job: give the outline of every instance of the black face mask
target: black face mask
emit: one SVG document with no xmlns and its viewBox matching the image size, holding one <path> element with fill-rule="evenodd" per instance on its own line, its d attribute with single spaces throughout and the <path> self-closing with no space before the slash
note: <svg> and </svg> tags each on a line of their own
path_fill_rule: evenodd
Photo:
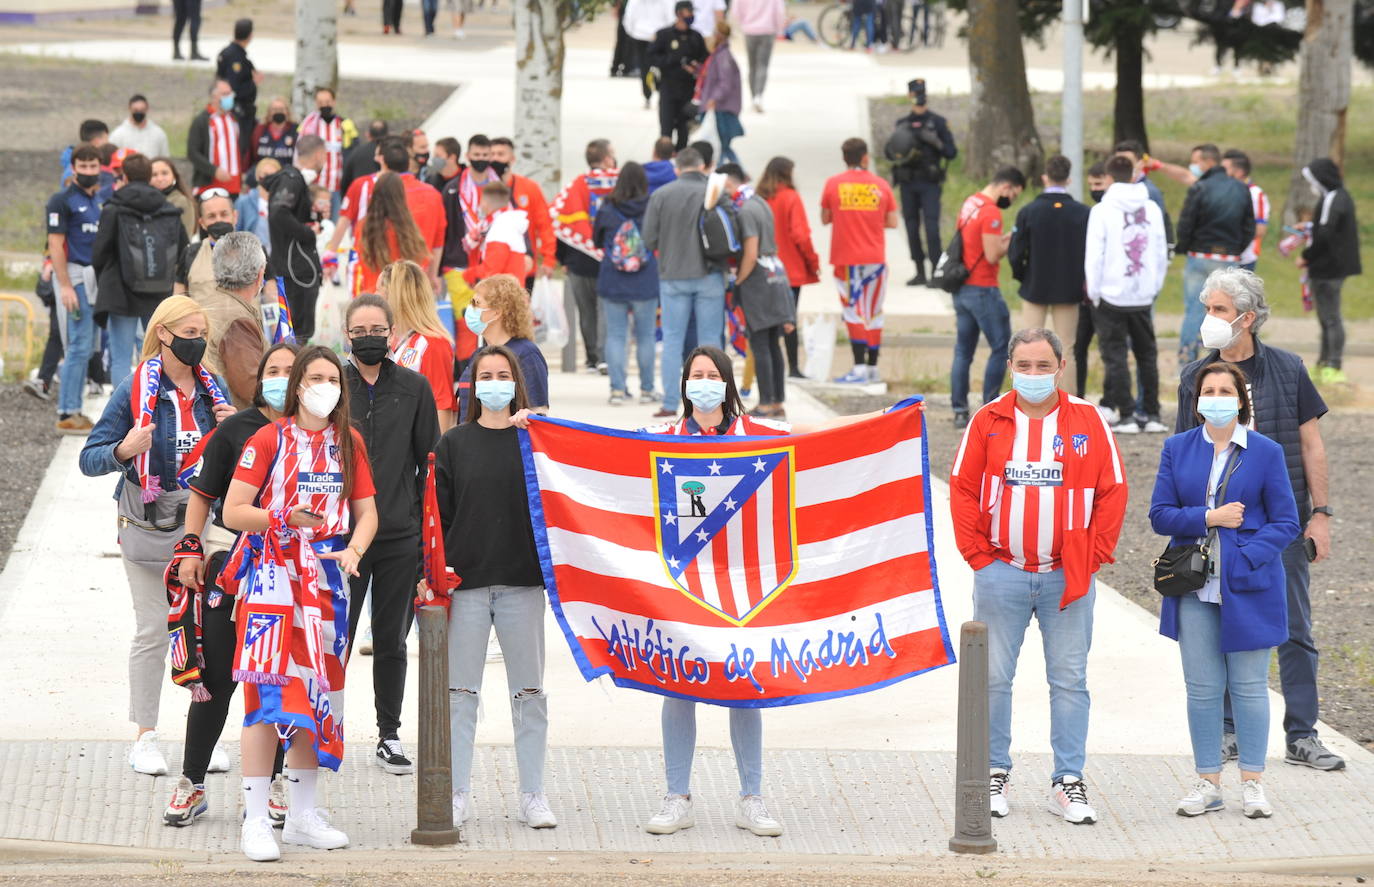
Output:
<svg viewBox="0 0 1374 887">
<path fill-rule="evenodd" d="M 202 234 L 214 240 L 217 240 L 234 231 L 234 226 L 231 222 L 219 221 L 206 226 L 201 227 Z"/>
<path fill-rule="evenodd" d="M 1012 205 L 1012 198 L 1004 195 L 998 197 L 996 201 L 997 208 L 1006 209 Z"/>
<path fill-rule="evenodd" d="M 193 367 L 199 365 L 205 353 L 207 346 L 207 340 L 203 337 L 187 338 L 174 335 L 169 347 L 176 359 L 188 366 Z"/>
<path fill-rule="evenodd" d="M 504 177 L 508 170 L 509 170 L 510 164 L 506 162 L 491 161 L 490 166 L 496 172 L 498 176 Z"/>
<path fill-rule="evenodd" d="M 146 118 L 146 112 L 139 111 L 131 113 L 131 119 L 136 123 L 143 123 Z"/>
<path fill-rule="evenodd" d="M 1093 189 L 1089 191 L 1092 198 L 1095 203 L 1101 203 L 1106 192 L 1105 189 Z"/>
<path fill-rule="evenodd" d="M 414 155 L 414 159 L 419 166 L 423 167 L 427 165 L 431 155 L 427 152 L 419 152 Z"/>
<path fill-rule="evenodd" d="M 379 365 L 389 352 L 388 337 L 382 336 L 367 335 L 350 339 L 351 354 L 361 363 L 370 366 Z"/>
<path fill-rule="evenodd" d="M 177 190 L 175 183 L 164 188 L 160 189 L 162 194 L 170 196 L 173 192 Z"/>
<path fill-rule="evenodd" d="M 79 173 L 75 175 L 75 181 L 78 186 L 83 189 L 90 189 L 99 183 L 99 174 Z"/>
<path fill-rule="evenodd" d="M 470 160 L 469 165 L 472 171 L 478 173 L 482 173 L 486 171 L 491 164 L 491 162 L 487 160 Z"/>
<path fill-rule="evenodd" d="M 334 117 L 334 108 L 331 106 L 325 106 L 318 109 L 321 118 L 327 122 L 331 121 Z"/>
<path fill-rule="evenodd" d="M 685 25 L 689 27 L 694 23 L 695 18 L 694 14 L 688 14 L 690 15 L 683 16 L 682 20 Z"/>
<path fill-rule="evenodd" d="M 287 118 L 287 114 L 278 112 L 273 114 L 271 117 L 271 122 L 278 125 L 286 123 Z"/>
</svg>

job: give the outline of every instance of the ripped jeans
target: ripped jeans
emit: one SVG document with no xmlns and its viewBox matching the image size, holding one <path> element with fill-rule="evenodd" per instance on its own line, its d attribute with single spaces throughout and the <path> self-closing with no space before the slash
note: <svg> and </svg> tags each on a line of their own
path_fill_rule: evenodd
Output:
<svg viewBox="0 0 1374 887">
<path fill-rule="evenodd" d="M 545 596 L 543 587 L 491 586 L 454 591 L 449 617 L 448 636 L 452 771 L 454 792 L 469 791 L 478 708 L 489 636 L 493 626 L 502 651 L 510 690 L 515 749 L 521 792 L 542 792 L 548 721 L 547 699 L 543 689 Z"/>
</svg>

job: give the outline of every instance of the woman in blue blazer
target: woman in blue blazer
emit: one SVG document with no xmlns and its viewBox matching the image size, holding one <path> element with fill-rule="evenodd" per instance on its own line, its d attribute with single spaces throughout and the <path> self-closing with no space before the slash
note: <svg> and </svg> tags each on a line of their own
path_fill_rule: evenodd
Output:
<svg viewBox="0 0 1374 887">
<path fill-rule="evenodd" d="M 1162 599 L 1160 632 L 1179 642 L 1187 693 L 1187 711 L 1198 781 L 1176 807 L 1180 815 L 1195 816 L 1225 808 L 1220 789 L 1223 700 L 1229 690 L 1236 726 L 1244 815 L 1253 818 L 1273 815 L 1261 784 L 1269 727 L 1267 679 L 1271 650 L 1288 638 L 1285 576 L 1280 554 L 1301 531 L 1281 445 L 1247 428 L 1252 413 L 1245 376 L 1235 364 L 1216 362 L 1204 368 L 1197 378 L 1197 411 L 1204 424 L 1165 440 L 1149 514 L 1155 532 L 1170 537 L 1170 546 L 1195 543 L 1213 534 L 1207 584 L 1196 592 Z M 1217 501 L 1217 492 L 1227 477 L 1224 501 Z"/>
</svg>

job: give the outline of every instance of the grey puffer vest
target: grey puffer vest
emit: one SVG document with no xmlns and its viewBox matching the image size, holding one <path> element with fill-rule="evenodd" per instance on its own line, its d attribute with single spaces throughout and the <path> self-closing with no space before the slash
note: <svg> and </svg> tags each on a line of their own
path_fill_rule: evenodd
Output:
<svg viewBox="0 0 1374 887">
<path fill-rule="evenodd" d="M 1310 503 L 1302 458 L 1298 414 L 1299 380 L 1306 371 L 1300 356 L 1288 351 L 1266 346 L 1255 336 L 1255 364 L 1250 383 L 1255 429 L 1282 446 L 1300 521 L 1305 528 L 1310 516 Z M 1219 351 L 1215 350 L 1184 368 L 1180 375 L 1176 432 L 1186 431 L 1200 424 L 1195 412 L 1195 393 L 1197 376 L 1203 367 L 1221 360 Z"/>
</svg>

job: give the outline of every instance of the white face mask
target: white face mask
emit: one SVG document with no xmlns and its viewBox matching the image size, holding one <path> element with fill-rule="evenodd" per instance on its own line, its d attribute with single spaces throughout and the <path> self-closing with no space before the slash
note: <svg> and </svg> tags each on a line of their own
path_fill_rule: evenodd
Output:
<svg viewBox="0 0 1374 887">
<path fill-rule="evenodd" d="M 301 172 L 303 179 L 308 186 L 314 184 L 318 178 L 319 172 L 313 169 L 307 168 L 301 170 Z"/>
<path fill-rule="evenodd" d="M 1235 321 L 1229 322 L 1215 315 L 1208 314 L 1203 320 L 1200 330 L 1200 336 L 1203 346 L 1210 349 L 1223 350 L 1230 346 L 1240 335 L 1235 331 L 1234 326 Z"/>
<path fill-rule="evenodd" d="M 308 412 L 320 419 L 325 419 L 329 417 L 338 403 L 341 395 L 340 387 L 331 383 L 324 382 L 302 388 L 300 397 L 302 404 Z"/>
</svg>

